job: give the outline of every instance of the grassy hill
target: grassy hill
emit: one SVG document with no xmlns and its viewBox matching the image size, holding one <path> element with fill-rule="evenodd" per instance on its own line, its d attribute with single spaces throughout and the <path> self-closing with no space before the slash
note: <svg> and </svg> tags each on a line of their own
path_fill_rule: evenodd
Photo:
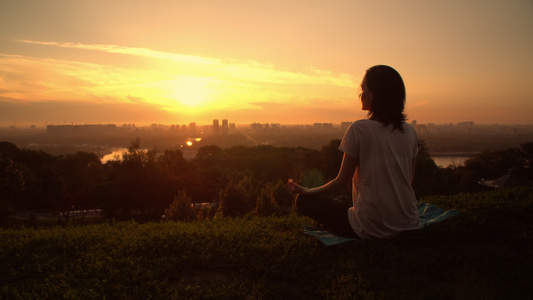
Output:
<svg viewBox="0 0 533 300">
<path fill-rule="evenodd" d="M 273 299 L 531 299 L 533 295 L 533 188 L 507 190 L 421 199 L 446 209 L 454 208 L 462 212 L 459 216 L 414 232 L 402 234 L 392 239 L 348 243 L 328 248 L 303 233 L 302 225 L 313 223 L 309 219 L 296 216 L 275 217 L 225 218 L 193 223 L 169 222 L 140 224 L 133 222 L 123 222 L 67 227 L 11 229 L 0 229 L 0 299 Z"/>
</svg>

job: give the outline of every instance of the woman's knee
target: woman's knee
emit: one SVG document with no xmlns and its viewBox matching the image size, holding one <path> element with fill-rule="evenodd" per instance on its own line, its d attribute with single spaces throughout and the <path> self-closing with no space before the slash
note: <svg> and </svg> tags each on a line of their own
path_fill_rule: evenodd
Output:
<svg viewBox="0 0 533 300">
<path fill-rule="evenodd" d="M 307 215 L 312 214 L 312 211 L 315 210 L 317 202 L 317 197 L 302 194 L 298 194 L 295 200 L 296 208 L 296 210 L 304 215 Z"/>
<path fill-rule="evenodd" d="M 307 199 L 309 198 L 302 194 L 298 194 L 296 197 L 295 201 L 296 209 L 299 212 L 305 211 L 307 206 Z"/>
</svg>

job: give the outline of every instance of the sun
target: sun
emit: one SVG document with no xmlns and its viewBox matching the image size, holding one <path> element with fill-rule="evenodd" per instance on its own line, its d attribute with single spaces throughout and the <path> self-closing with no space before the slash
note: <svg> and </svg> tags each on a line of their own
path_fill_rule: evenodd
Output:
<svg viewBox="0 0 533 300">
<path fill-rule="evenodd" d="M 175 85 L 173 88 L 173 98 L 177 101 L 182 105 L 188 107 L 194 107 L 196 108 L 201 107 L 207 104 L 209 100 L 210 84 L 212 80 L 210 78 L 194 77 L 186 77 L 175 81 Z"/>
</svg>

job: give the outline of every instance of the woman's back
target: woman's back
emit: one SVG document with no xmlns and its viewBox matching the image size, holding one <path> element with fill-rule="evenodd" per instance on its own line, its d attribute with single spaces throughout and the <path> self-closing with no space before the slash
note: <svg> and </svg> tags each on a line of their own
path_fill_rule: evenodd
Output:
<svg viewBox="0 0 533 300">
<path fill-rule="evenodd" d="M 393 125 L 384 126 L 380 122 L 372 120 L 361 120 L 352 124 L 342 141 L 340 150 L 357 159 L 359 163 L 353 179 L 353 207 L 349 212 L 350 222 L 358 235 L 364 238 L 369 237 L 384 237 L 404 230 L 415 229 L 420 227 L 416 205 L 416 199 L 411 184 L 411 180 L 413 173 L 413 160 L 417 154 L 417 139 L 415 130 L 409 124 L 403 123 L 404 133 L 397 129 L 393 130 Z"/>
</svg>

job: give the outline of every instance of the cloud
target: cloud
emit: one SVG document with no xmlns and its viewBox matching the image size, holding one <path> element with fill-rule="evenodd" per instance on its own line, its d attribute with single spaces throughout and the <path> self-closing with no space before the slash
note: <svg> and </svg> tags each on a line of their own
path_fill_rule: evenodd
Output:
<svg viewBox="0 0 533 300">
<path fill-rule="evenodd" d="M 9 98 L 28 103 L 57 101 L 64 102 L 141 105 L 174 114 L 186 114 L 197 115 L 217 111 L 235 111 L 242 110 L 270 115 L 277 114 L 273 104 L 281 104 L 277 107 L 298 107 L 302 110 L 307 107 L 317 112 L 331 106 L 331 100 L 341 107 L 348 107 L 354 101 L 357 85 L 356 80 L 349 74 L 339 74 L 310 67 L 304 70 L 285 70 L 270 64 L 253 61 L 204 57 L 171 53 L 142 48 L 125 47 L 114 45 L 90 45 L 75 43 L 42 42 L 25 40 L 19 42 L 51 47 L 77 49 L 127 55 L 140 58 L 138 62 L 133 61 L 126 67 L 117 66 L 112 63 L 83 62 L 75 60 L 29 57 L 18 55 L 0 54 L 0 97 Z M 88 54 L 84 53 L 80 60 L 85 59 Z M 77 54 L 69 53 L 69 57 Z"/>
<path fill-rule="evenodd" d="M 60 102 L 43 100 L 38 102 L 21 102 L 14 99 L 7 99 L 0 96 L 0 122 L 12 121 L 15 118 L 19 124 L 54 123 L 140 123 L 162 122 L 171 123 L 181 116 L 178 114 L 173 114 L 163 111 L 157 107 L 132 103 L 113 102 L 111 103 L 93 103 L 77 101 Z"/>
<path fill-rule="evenodd" d="M 157 51 L 146 48 L 127 47 L 115 45 L 92 44 L 70 43 L 45 42 L 26 40 L 16 40 L 23 43 L 69 48 L 100 51 L 105 52 L 131 55 L 162 59 L 180 62 L 184 62 L 198 64 L 217 64 L 220 62 L 216 59 L 206 58 L 196 56 L 179 54 Z"/>
<path fill-rule="evenodd" d="M 416 108 L 426 106 L 429 104 L 429 101 L 425 100 L 421 100 L 414 103 L 407 102 L 406 104 L 407 108 Z"/>
<path fill-rule="evenodd" d="M 145 100 L 143 98 L 139 97 L 133 97 L 135 96 L 128 95 L 126 98 L 132 102 L 135 103 L 143 103 Z"/>
<path fill-rule="evenodd" d="M 107 98 L 112 97 L 125 98 L 131 91 L 133 85 L 147 82 L 146 73 L 140 73 L 130 70 L 94 64 L 62 60 L 37 58 L 14 55 L 0 54 L 0 96 L 15 98 L 24 101 L 38 101 L 42 99 L 60 101 L 103 101 Z"/>
<path fill-rule="evenodd" d="M 291 84 L 341 86 L 353 88 L 357 86 L 353 77 L 348 74 L 335 74 L 328 70 L 322 70 L 311 67 L 304 71 L 298 72 L 277 69 L 271 64 L 254 61 L 244 61 L 233 59 L 225 59 L 179 54 L 153 50 L 146 48 L 129 47 L 113 45 L 70 43 L 46 42 L 26 40 L 18 40 L 19 42 L 33 44 L 58 47 L 90 50 L 131 55 L 156 59 L 162 59 L 177 63 L 183 63 L 197 65 L 201 68 L 208 64 L 210 72 L 214 75 L 224 75 L 228 78 L 232 78 L 244 81 L 259 81 L 260 83 L 281 84 Z"/>
</svg>

